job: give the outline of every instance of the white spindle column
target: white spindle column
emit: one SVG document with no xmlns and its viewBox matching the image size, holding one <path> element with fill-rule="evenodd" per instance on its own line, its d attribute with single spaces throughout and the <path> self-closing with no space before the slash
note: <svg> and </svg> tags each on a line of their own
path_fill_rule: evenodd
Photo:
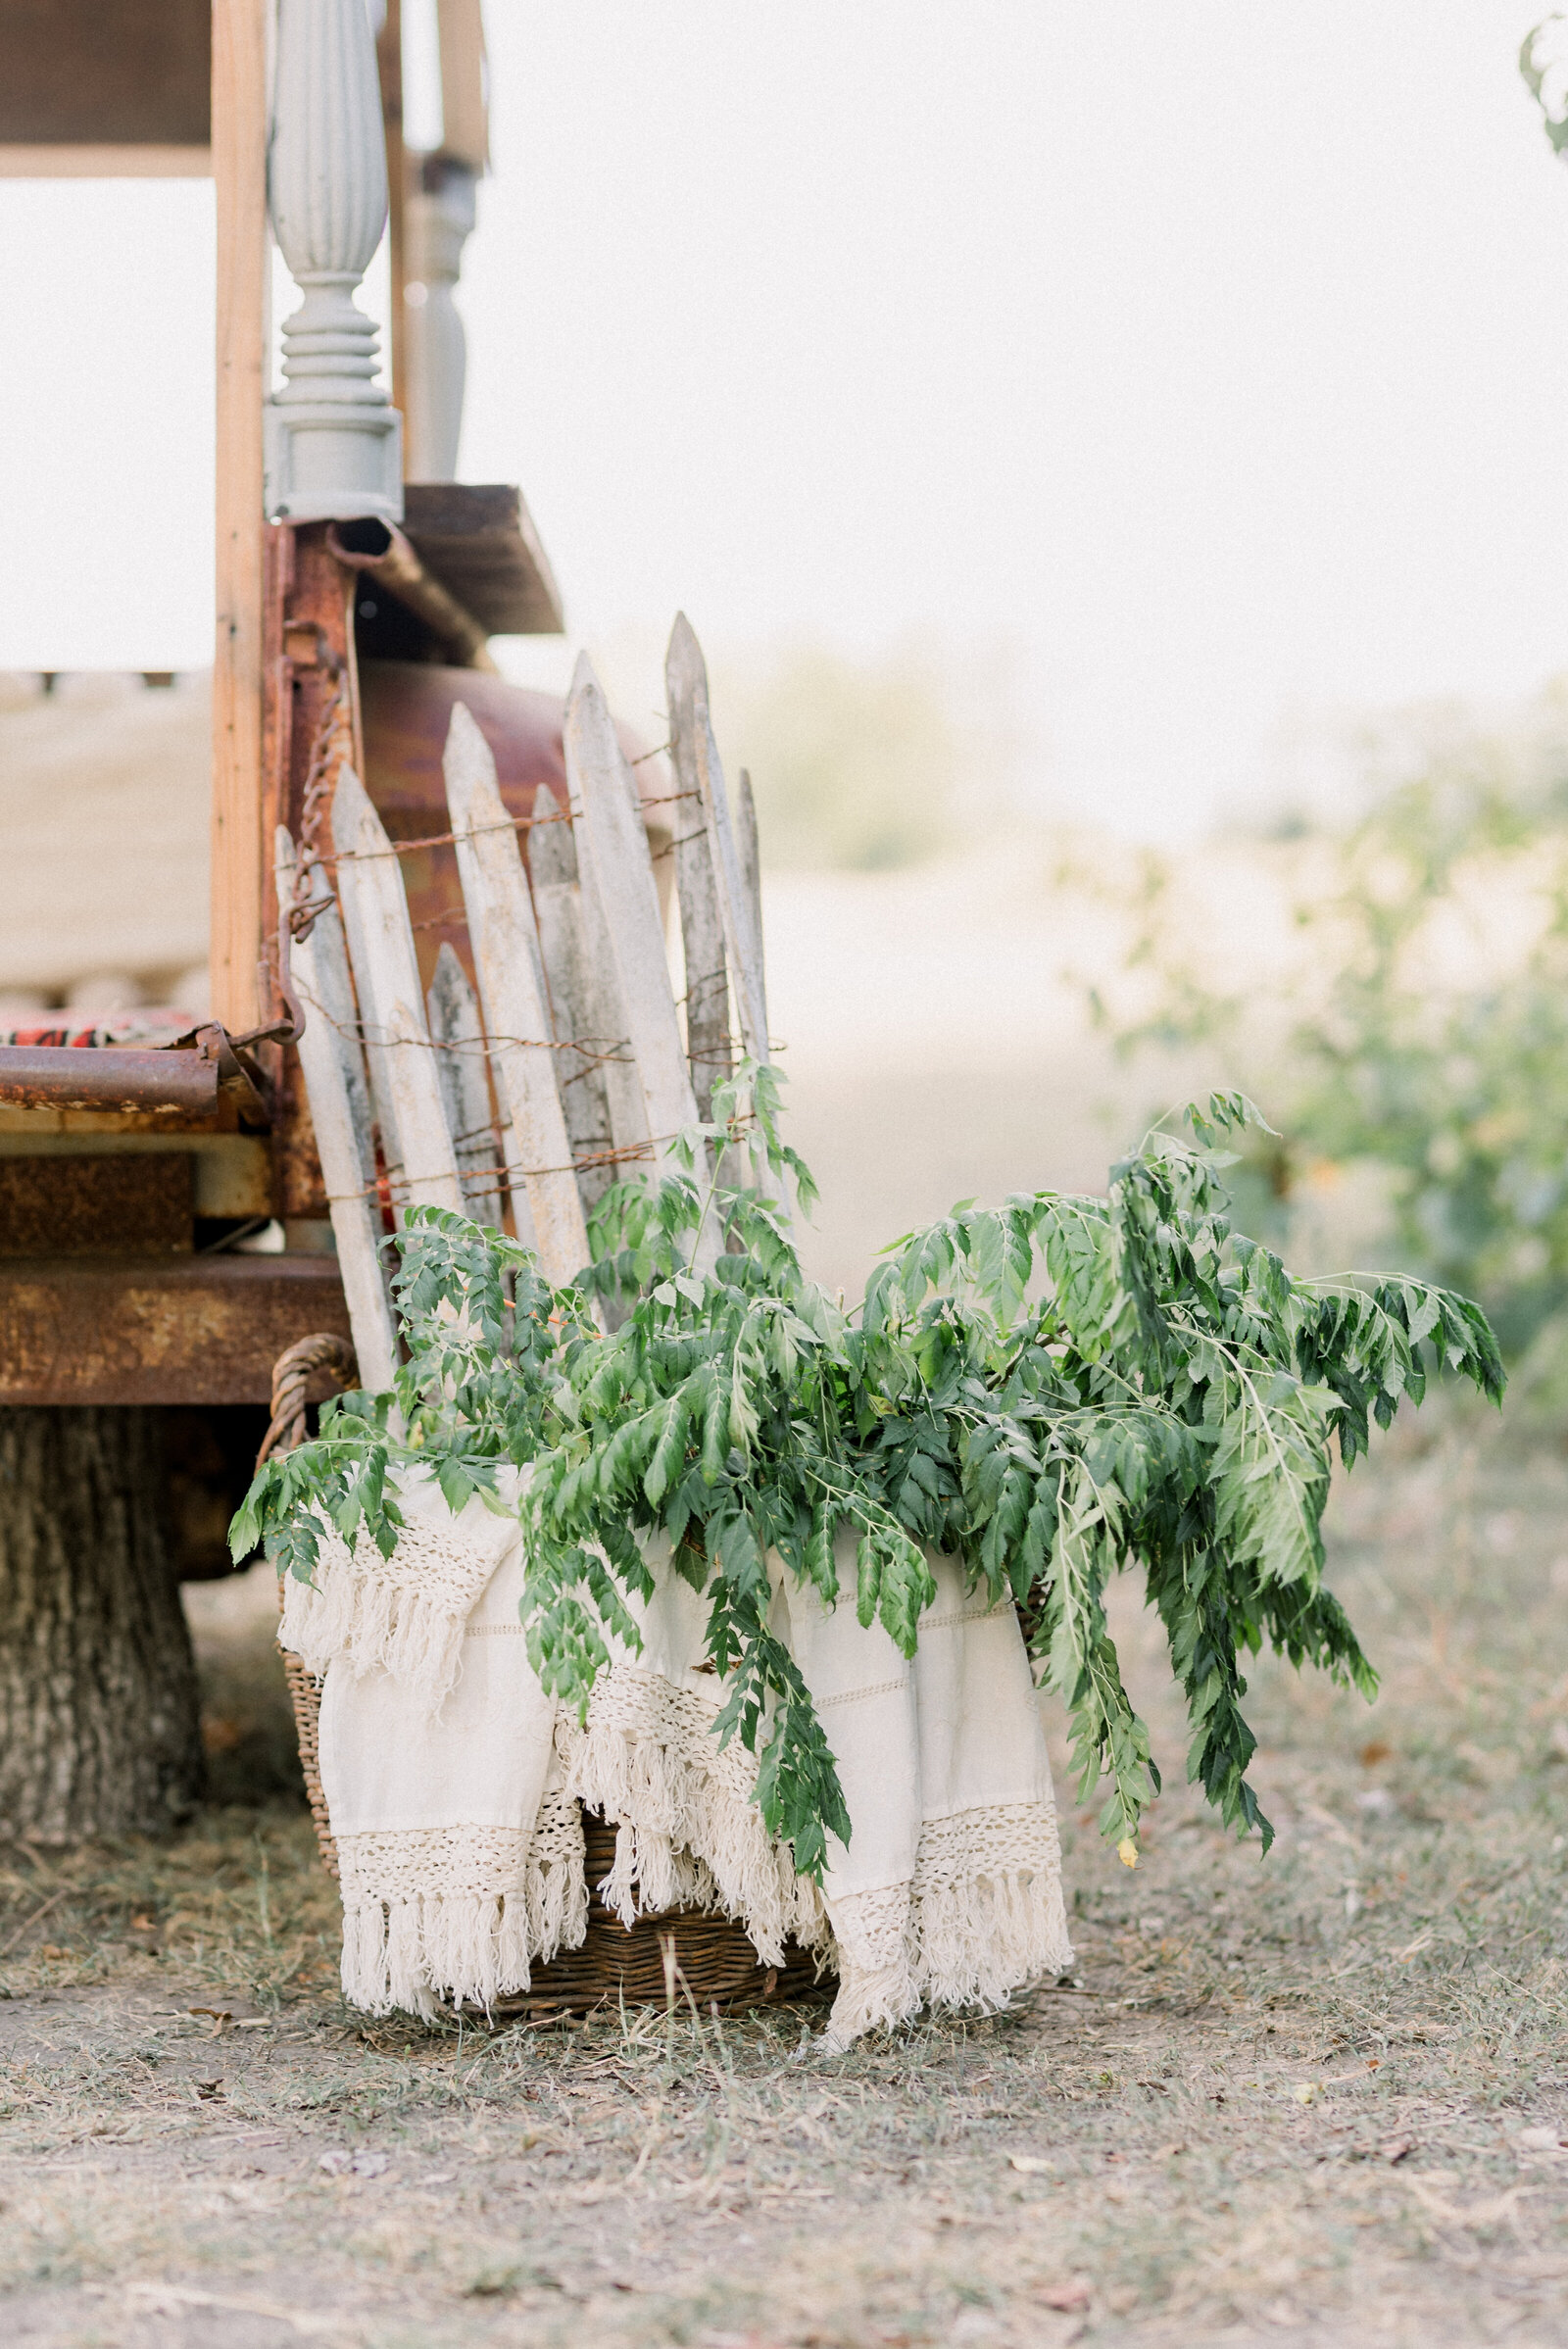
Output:
<svg viewBox="0 0 1568 2349">
<path fill-rule="evenodd" d="M 379 242 L 388 208 L 385 149 L 374 45 L 365 0 L 279 0 L 273 122 L 269 163 L 269 198 L 276 239 L 305 299 L 283 327 L 285 385 L 266 406 L 267 510 L 271 517 L 304 520 L 368 516 L 402 520 L 401 418 L 375 381 L 377 330 L 353 299 Z"/>
<path fill-rule="evenodd" d="M 408 422 L 408 478 L 419 481 L 448 481 L 456 479 L 466 379 L 466 333 L 453 297 L 461 270 L 464 244 L 476 223 L 476 174 L 466 166 L 439 155 L 424 160 L 420 191 L 409 195 L 405 211 L 408 283 L 405 335 Z"/>
</svg>

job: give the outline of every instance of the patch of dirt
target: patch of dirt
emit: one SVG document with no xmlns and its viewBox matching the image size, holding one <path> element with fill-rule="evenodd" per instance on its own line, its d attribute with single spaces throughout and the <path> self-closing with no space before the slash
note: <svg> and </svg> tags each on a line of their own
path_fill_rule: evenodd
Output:
<svg viewBox="0 0 1568 2349">
<path fill-rule="evenodd" d="M 1555 2343 L 1568 2336 L 1568 1550 L 1563 1461 L 1505 1459 L 1478 1419 L 1455 1413 L 1438 1442 L 1343 1482 L 1332 1510 L 1335 1581 L 1386 1677 L 1377 1707 L 1261 1661 L 1253 1679 L 1259 1793 L 1280 1834 L 1269 1857 L 1224 1837 L 1182 1783 L 1183 1726 L 1134 1590 L 1120 1592 L 1116 1636 L 1168 1775 L 1137 1872 L 1122 1869 L 1057 1763 L 1078 1967 L 1003 2018 L 933 2022 L 831 2059 L 815 2047 L 820 2007 L 735 2021 L 642 2010 L 574 2027 L 364 2026 L 335 1994 L 336 1899 L 292 1799 L 212 1808 L 176 1839 L 63 1855 L 9 1847 L 0 1857 L 0 2275 L 6 2341 L 63 2349 L 267 2349 L 306 2341 L 392 2349 L 523 2343 L 543 2349 L 926 2349 L 926 2344 L 1390 2344 Z M 195 1594 L 211 1713 L 276 1754 L 283 1697 L 262 1583 Z"/>
</svg>

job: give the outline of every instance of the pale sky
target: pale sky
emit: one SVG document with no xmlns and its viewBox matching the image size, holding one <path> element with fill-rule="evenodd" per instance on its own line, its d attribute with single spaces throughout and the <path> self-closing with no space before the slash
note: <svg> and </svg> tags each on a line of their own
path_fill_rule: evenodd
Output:
<svg viewBox="0 0 1568 2349">
<path fill-rule="evenodd" d="M 522 483 L 565 591 L 573 645 L 661 634 L 680 605 L 712 647 L 801 633 L 870 649 L 916 629 L 990 653 L 1009 643 L 1054 805 L 1137 833 L 1186 833 L 1277 781 L 1281 737 L 1304 719 L 1443 693 L 1506 700 L 1568 664 L 1568 171 L 1551 156 L 1514 64 L 1537 0 L 489 0 L 496 163 L 464 276 L 471 371 L 464 476 Z M 0 306 L 10 324 L 0 381 L 0 667 L 198 666 L 210 658 L 211 195 L 205 186 L 0 182 Z"/>
</svg>

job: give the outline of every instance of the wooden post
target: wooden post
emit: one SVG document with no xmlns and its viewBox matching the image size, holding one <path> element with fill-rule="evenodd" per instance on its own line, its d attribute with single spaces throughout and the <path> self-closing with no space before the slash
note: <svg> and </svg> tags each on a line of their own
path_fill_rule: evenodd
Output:
<svg viewBox="0 0 1568 2349">
<path fill-rule="evenodd" d="M 273 228 L 303 300 L 283 324 L 282 385 L 264 407 L 265 502 L 270 516 L 298 520 L 403 518 L 401 417 L 375 382 L 376 328 L 353 298 L 379 245 L 388 206 L 385 137 L 375 53 L 364 0 L 278 0 L 273 126 L 269 149 L 269 194 Z"/>
<path fill-rule="evenodd" d="M 385 16 L 376 41 L 377 64 L 386 147 L 390 278 L 389 316 L 387 324 L 388 364 L 393 407 L 405 411 L 406 298 L 405 217 L 406 180 L 408 168 L 404 134 L 402 54 L 402 0 L 386 0 Z"/>
<path fill-rule="evenodd" d="M 217 630 L 214 678 L 211 910 L 211 982 L 214 1012 L 231 1031 L 244 1031 L 259 1022 L 257 963 L 262 942 L 264 874 L 268 863 L 261 803 L 263 670 L 263 444 L 268 285 L 266 29 L 269 0 L 213 0 L 212 136 L 217 204 Z"/>
</svg>

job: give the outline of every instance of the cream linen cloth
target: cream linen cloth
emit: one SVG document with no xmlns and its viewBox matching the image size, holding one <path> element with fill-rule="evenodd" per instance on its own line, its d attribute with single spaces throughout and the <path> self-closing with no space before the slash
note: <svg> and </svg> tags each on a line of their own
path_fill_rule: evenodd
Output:
<svg viewBox="0 0 1568 2349">
<path fill-rule="evenodd" d="M 996 2009 L 1022 1984 L 1071 1967 L 1049 1757 L 1028 1659 L 1012 1603 L 966 1595 L 957 1562 L 929 1553 L 937 1595 L 920 1620 L 917 1656 L 907 1661 L 879 1624 L 863 1630 L 855 1615 L 855 1544 L 846 1535 L 835 1550 L 842 1597 L 831 1609 L 773 1561 L 772 1628 L 794 1653 L 835 1755 L 853 1831 L 848 1848 L 833 1837 L 820 1894 L 768 1837 L 750 1795 L 757 1763 L 736 1738 L 721 1751 L 710 1726 L 725 1697 L 722 1683 L 701 1668 L 707 1605 L 649 1548 L 658 1590 L 641 1616 L 643 1654 L 619 1652 L 592 1695 L 586 1736 L 574 1746 L 571 1788 L 618 1826 L 616 1864 L 605 1894 L 629 1919 L 636 1906 L 713 1905 L 744 1922 L 764 1962 L 778 1963 L 783 1936 L 792 1934 L 840 1975 L 827 2042 L 842 2048 L 869 2028 L 899 2023 L 927 2003 Z"/>
<path fill-rule="evenodd" d="M 825 2044 L 838 2047 L 933 2003 L 994 2009 L 1027 1982 L 1071 1965 L 1049 1760 L 1028 1662 L 1012 1606 L 964 1595 L 959 1566 L 933 1554 L 937 1596 L 921 1620 L 917 1657 L 906 1661 L 886 1633 L 856 1620 L 854 1542 L 842 1540 L 837 1558 L 844 1598 L 831 1610 L 773 1562 L 772 1628 L 794 1653 L 836 1757 L 853 1828 L 848 1848 L 833 1838 L 820 1891 L 768 1835 L 751 1796 L 757 1762 L 736 1737 L 721 1749 L 711 1728 L 726 1689 L 703 1659 L 707 1602 L 672 1572 L 662 1537 L 647 1543 L 656 1593 L 635 1607 L 643 1649 L 614 1648 L 582 1725 L 544 1693 L 528 1664 L 516 1609 L 523 1576 L 520 1528 L 475 1501 L 455 1518 L 430 1480 L 415 1475 L 399 1488 L 408 1529 L 388 1562 L 361 1536 L 353 1557 L 335 1537 L 323 1542 L 314 1590 L 290 1589 L 280 1638 L 324 1678 L 319 1768 L 343 1873 L 345 1995 L 370 2012 L 432 2011 L 437 1995 L 482 2001 L 527 1985 L 530 1966 L 582 1941 L 588 1914 L 578 1799 L 617 1826 L 616 1861 L 602 1892 L 623 1917 L 677 1906 L 715 1908 L 743 1922 L 764 1963 L 779 1963 L 792 1936 L 840 1976 Z"/>
<path fill-rule="evenodd" d="M 339 1860 L 344 1914 L 343 1987 L 351 2002 L 376 2015 L 402 2009 L 431 2016 L 438 1996 L 483 2002 L 528 1986 L 530 1966 L 582 1939 L 588 1918 L 582 1830 L 555 1739 L 558 1710 L 529 1666 L 518 1609 L 523 1578 L 520 1525 L 475 1499 L 456 1517 L 429 1477 L 402 1478 L 398 1495 L 407 1526 L 389 1562 L 361 1532 L 353 1556 L 335 1535 L 322 1542 L 314 1589 L 294 1582 L 286 1593 L 280 1639 L 324 1679 L 319 1729 L 318 1764 Z M 521 1479 L 504 1479 L 503 1497 L 514 1503 Z"/>
</svg>

